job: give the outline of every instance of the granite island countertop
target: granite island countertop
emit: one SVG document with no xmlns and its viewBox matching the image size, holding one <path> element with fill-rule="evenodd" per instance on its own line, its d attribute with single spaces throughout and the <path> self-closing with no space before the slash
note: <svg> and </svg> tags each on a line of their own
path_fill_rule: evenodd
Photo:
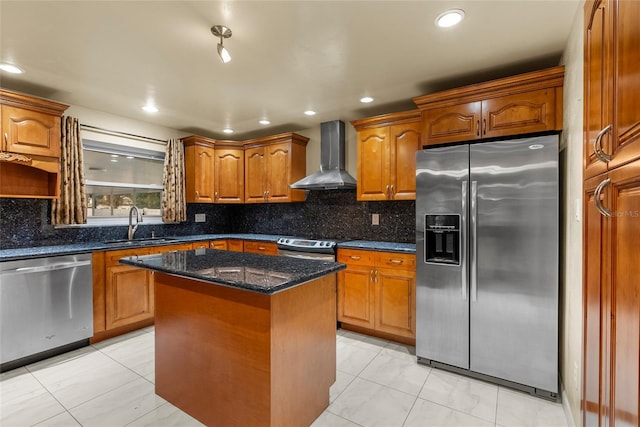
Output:
<svg viewBox="0 0 640 427">
<path fill-rule="evenodd" d="M 344 264 L 335 262 L 284 257 L 210 249 L 197 249 L 199 250 L 180 251 L 161 254 L 128 257 L 120 259 L 121 263 L 154 271 L 197 280 L 210 283 L 214 285 L 221 285 L 270 295 L 323 276 L 334 273 L 346 268 Z"/>
</svg>

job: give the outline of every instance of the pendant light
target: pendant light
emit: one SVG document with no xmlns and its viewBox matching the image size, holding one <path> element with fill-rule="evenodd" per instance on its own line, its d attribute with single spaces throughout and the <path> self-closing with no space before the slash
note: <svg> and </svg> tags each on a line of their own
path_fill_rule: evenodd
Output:
<svg viewBox="0 0 640 427">
<path fill-rule="evenodd" d="M 232 31 L 228 27 L 220 25 L 214 25 L 211 29 L 212 34 L 220 38 L 220 43 L 218 43 L 217 48 L 218 53 L 223 63 L 227 63 L 231 61 L 231 56 L 229 52 L 223 45 L 223 39 L 232 37 Z"/>
</svg>

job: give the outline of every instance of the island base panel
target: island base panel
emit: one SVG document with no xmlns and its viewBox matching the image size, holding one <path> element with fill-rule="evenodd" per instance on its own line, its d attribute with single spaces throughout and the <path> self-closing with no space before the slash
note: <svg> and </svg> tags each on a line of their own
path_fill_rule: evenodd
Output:
<svg viewBox="0 0 640 427">
<path fill-rule="evenodd" d="M 155 321 L 156 351 L 156 393 L 195 418 L 208 425 L 241 426 L 309 426 L 329 405 L 329 387 L 335 380 L 336 275 L 332 274 L 272 295 L 266 295 L 168 275 L 156 273 L 156 314 Z"/>
</svg>

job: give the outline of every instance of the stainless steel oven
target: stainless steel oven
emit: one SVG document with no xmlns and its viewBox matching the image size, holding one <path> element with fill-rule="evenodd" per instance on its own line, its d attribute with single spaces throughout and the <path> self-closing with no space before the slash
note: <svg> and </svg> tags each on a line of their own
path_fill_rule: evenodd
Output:
<svg viewBox="0 0 640 427">
<path fill-rule="evenodd" d="M 336 242 L 334 241 L 293 238 L 280 238 L 277 243 L 278 249 L 278 255 L 296 258 L 318 260 L 335 261 L 336 257 L 335 252 Z"/>
</svg>

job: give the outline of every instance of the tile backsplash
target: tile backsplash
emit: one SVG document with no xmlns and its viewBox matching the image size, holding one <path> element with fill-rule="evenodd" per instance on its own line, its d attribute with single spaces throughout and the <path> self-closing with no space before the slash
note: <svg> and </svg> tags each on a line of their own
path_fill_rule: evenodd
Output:
<svg viewBox="0 0 640 427">
<path fill-rule="evenodd" d="M 415 203 L 411 201 L 377 202 L 357 202 L 354 190 L 309 191 L 306 202 L 294 203 L 229 205 L 205 204 L 187 204 L 188 222 L 178 224 L 140 224 L 136 237 L 149 237 L 153 231 L 156 236 L 167 236 L 221 233 L 245 233 L 278 234 L 312 238 L 327 238 L 343 240 L 371 240 L 410 243 L 415 242 Z M 51 225 L 51 201 L 38 199 L 4 199 L 0 200 L 0 248 L 5 249 L 109 240 L 126 238 L 128 226 L 74 227 L 57 228 Z M 371 225 L 371 216 L 374 212 L 380 214 L 379 225 Z M 195 214 L 206 214 L 206 222 L 195 222 Z"/>
</svg>

